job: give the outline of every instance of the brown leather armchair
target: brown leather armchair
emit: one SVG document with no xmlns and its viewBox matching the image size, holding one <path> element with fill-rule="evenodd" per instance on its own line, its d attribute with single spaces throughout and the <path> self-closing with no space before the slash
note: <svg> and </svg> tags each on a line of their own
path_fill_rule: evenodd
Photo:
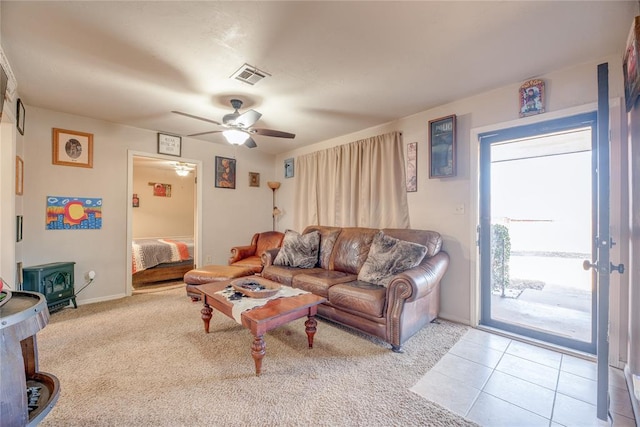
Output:
<svg viewBox="0 0 640 427">
<path fill-rule="evenodd" d="M 242 267 L 249 267 L 253 269 L 254 273 L 262 273 L 263 266 L 261 257 L 264 252 L 270 249 L 280 248 L 284 237 L 283 233 L 275 231 L 269 231 L 255 234 L 254 235 L 249 246 L 237 246 L 231 248 L 231 256 L 228 261 L 228 265 Z"/>
</svg>

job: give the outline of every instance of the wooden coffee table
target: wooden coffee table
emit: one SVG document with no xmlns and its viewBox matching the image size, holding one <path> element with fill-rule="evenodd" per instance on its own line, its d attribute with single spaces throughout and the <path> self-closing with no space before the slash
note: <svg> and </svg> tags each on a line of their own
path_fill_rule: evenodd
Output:
<svg viewBox="0 0 640 427">
<path fill-rule="evenodd" d="M 256 376 L 261 375 L 262 360 L 266 352 L 266 345 L 262 336 L 267 332 L 294 320 L 307 316 L 305 324 L 305 331 L 307 335 L 309 348 L 313 348 L 313 341 L 317 325 L 315 317 L 318 305 L 326 301 L 326 299 L 312 294 L 304 294 L 290 297 L 278 298 L 269 301 L 263 306 L 242 312 L 241 317 L 242 326 L 250 330 L 254 338 L 251 348 L 251 353 L 255 363 Z M 225 289 L 231 281 L 222 282 L 215 282 L 197 286 L 203 297 L 204 306 L 201 311 L 205 332 L 209 334 L 209 326 L 213 308 L 227 316 L 233 318 L 232 311 L 233 305 L 225 296 L 215 293 Z"/>
</svg>

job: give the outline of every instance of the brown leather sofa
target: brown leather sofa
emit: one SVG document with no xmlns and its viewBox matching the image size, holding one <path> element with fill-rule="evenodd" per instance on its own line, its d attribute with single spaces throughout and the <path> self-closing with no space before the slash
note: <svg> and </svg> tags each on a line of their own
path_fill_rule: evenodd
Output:
<svg viewBox="0 0 640 427">
<path fill-rule="evenodd" d="M 386 287 L 358 280 L 358 273 L 365 262 L 374 237 L 380 230 L 369 228 L 346 228 L 319 226 L 310 226 L 305 229 L 303 234 L 316 230 L 320 232 L 320 252 L 319 257 L 326 268 L 320 268 L 321 261 L 313 268 L 301 268 L 272 265 L 279 249 L 266 250 L 263 257 L 264 267 L 262 277 L 290 286 L 306 290 L 326 298 L 327 302 L 318 306 L 318 315 L 330 320 L 353 328 L 383 340 L 390 344 L 394 352 L 401 352 L 403 343 L 439 315 L 440 282 L 449 264 L 449 255 L 441 250 L 442 239 L 439 233 L 433 231 L 406 229 L 382 229 L 384 234 L 395 238 L 420 244 L 427 247 L 426 255 L 419 265 L 396 275 Z M 337 234 L 334 243 L 329 242 Z"/>
</svg>

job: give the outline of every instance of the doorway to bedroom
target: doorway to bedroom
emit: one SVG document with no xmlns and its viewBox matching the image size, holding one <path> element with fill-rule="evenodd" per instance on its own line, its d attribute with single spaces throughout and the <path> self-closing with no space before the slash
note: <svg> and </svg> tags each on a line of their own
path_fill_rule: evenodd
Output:
<svg viewBox="0 0 640 427">
<path fill-rule="evenodd" d="M 197 164 L 142 156 L 132 156 L 131 194 L 131 211 L 132 293 L 142 293 L 166 289 L 172 287 L 184 286 L 182 278 L 186 272 L 194 268 L 195 250 L 197 192 L 196 188 Z"/>
</svg>

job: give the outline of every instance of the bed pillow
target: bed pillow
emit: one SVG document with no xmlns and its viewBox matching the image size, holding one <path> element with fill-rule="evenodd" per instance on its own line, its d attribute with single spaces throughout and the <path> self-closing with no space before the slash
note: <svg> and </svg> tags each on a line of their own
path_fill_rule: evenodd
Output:
<svg viewBox="0 0 640 427">
<path fill-rule="evenodd" d="M 314 268 L 318 261 L 318 257 L 320 237 L 320 233 L 315 231 L 302 235 L 292 230 L 286 230 L 282 245 L 273 263 L 275 265 L 305 268 Z"/>
<path fill-rule="evenodd" d="M 386 287 L 395 275 L 420 264 L 427 251 L 426 247 L 419 244 L 398 239 L 386 235 L 381 231 L 375 235 L 369 251 L 368 256 L 358 275 L 358 280 L 384 286 Z"/>
</svg>

